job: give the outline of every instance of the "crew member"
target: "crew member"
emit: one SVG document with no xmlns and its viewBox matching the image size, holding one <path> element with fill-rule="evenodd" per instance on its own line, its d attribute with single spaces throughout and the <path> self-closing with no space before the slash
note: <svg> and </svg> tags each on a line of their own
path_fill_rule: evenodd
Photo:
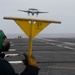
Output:
<svg viewBox="0 0 75 75">
<path fill-rule="evenodd" d="M 0 75 L 18 75 L 20 74 L 16 73 L 11 65 L 8 61 L 4 59 L 5 55 L 4 52 L 10 51 L 9 50 L 10 46 L 10 42 L 9 41 L 1 29 L 0 32 Z M 39 69 L 37 66 L 37 64 L 34 57 L 32 56 L 28 56 L 27 54 L 23 54 L 25 58 L 23 61 L 24 65 L 26 65 L 25 69 L 24 70 L 20 75 L 38 75 Z"/>
</svg>

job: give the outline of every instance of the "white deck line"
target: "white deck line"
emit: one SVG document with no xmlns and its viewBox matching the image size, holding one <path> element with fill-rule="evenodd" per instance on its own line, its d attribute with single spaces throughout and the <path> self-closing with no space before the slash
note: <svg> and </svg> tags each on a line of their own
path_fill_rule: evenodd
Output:
<svg viewBox="0 0 75 75">
<path fill-rule="evenodd" d="M 6 54 L 5 57 L 11 56 L 15 57 L 13 56 L 19 56 L 19 54 Z"/>
<path fill-rule="evenodd" d="M 51 68 L 62 69 L 75 69 L 74 67 L 59 67 L 53 66 L 49 66 L 46 68 Z"/>
<path fill-rule="evenodd" d="M 59 47 L 64 47 L 61 45 L 55 45 Z"/>
<path fill-rule="evenodd" d="M 14 44 L 9 44 L 12 46 L 14 46 Z"/>
<path fill-rule="evenodd" d="M 24 62 L 20 61 L 9 61 L 10 64 L 22 64 Z"/>
<path fill-rule="evenodd" d="M 54 43 L 49 43 L 52 45 L 57 45 Z"/>
<path fill-rule="evenodd" d="M 48 42 L 46 42 L 46 44 L 51 44 Z"/>
<path fill-rule="evenodd" d="M 51 53 L 55 54 L 53 53 L 58 54 L 75 54 L 74 52 L 59 52 L 55 51 L 57 52 L 51 51 L 33 51 L 33 53 Z"/>
<path fill-rule="evenodd" d="M 75 49 L 67 46 L 65 46 L 63 47 L 69 49 L 73 50 Z"/>
<path fill-rule="evenodd" d="M 9 51 L 16 51 L 16 49 L 9 49 Z"/>
<path fill-rule="evenodd" d="M 75 43 L 66 42 L 62 42 L 69 45 L 75 45 Z"/>
<path fill-rule="evenodd" d="M 57 42 L 57 40 L 53 40 L 44 38 L 40 38 L 38 39 L 34 39 L 36 40 L 40 40 L 42 42 L 50 41 L 54 41 Z"/>
<path fill-rule="evenodd" d="M 51 41 L 56 41 L 57 43 L 57 40 L 45 39 L 46 38 L 40 40 Z"/>
<path fill-rule="evenodd" d="M 14 42 L 9 42 L 12 43 Z"/>
</svg>

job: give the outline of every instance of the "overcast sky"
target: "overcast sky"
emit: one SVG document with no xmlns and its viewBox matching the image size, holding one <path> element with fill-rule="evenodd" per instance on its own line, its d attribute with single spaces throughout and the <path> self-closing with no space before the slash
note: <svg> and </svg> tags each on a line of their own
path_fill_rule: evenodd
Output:
<svg viewBox="0 0 75 75">
<path fill-rule="evenodd" d="M 9 16 L 14 17 L 12 16 L 17 17 L 30 18 L 32 17 L 30 16 L 29 16 L 25 13 L 17 11 L 19 9 L 21 9 L 26 10 L 30 8 L 35 8 L 40 10 L 38 11 L 45 11 L 50 13 L 44 14 L 39 14 L 39 16 L 37 17 L 35 16 L 31 18 L 33 18 L 41 19 L 54 20 L 61 21 L 61 24 L 51 24 L 42 31 L 41 33 L 75 33 L 75 0 L 0 0 L 0 29 L 2 29 L 6 34 L 15 33 L 23 33 L 23 32 L 13 20 L 6 20 L 2 18 L 5 16 Z"/>
</svg>

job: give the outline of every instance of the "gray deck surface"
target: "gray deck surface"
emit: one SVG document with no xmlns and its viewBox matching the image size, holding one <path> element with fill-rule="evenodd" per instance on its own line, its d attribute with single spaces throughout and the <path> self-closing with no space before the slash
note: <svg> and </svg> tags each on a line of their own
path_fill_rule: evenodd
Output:
<svg viewBox="0 0 75 75">
<path fill-rule="evenodd" d="M 35 38 L 34 40 L 33 38 L 33 54 L 35 57 L 38 63 L 38 67 L 40 67 L 41 71 L 40 69 L 39 75 L 75 75 L 75 38 L 41 38 L 43 39 L 39 38 Z M 9 39 L 11 44 L 10 50 L 11 49 L 16 49 L 16 51 L 12 51 L 5 53 L 8 54 L 19 54 L 19 56 L 15 56 L 5 57 L 6 60 L 11 61 L 21 61 L 24 57 L 23 58 L 23 53 L 27 53 L 28 49 L 28 38 L 23 38 L 21 39 Z M 13 63 L 11 64 L 17 73 L 21 73 L 23 70 L 25 66 L 21 63 L 13 64 Z"/>
</svg>

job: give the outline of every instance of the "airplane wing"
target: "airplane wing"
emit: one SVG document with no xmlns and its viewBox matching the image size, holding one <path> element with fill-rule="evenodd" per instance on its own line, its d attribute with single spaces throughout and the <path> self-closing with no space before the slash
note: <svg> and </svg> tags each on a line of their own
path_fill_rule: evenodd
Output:
<svg viewBox="0 0 75 75">
<path fill-rule="evenodd" d="M 34 12 L 37 13 L 50 13 L 48 12 Z"/>
<path fill-rule="evenodd" d="M 19 10 L 17 11 L 27 12 L 29 12 L 24 10 Z"/>
</svg>

